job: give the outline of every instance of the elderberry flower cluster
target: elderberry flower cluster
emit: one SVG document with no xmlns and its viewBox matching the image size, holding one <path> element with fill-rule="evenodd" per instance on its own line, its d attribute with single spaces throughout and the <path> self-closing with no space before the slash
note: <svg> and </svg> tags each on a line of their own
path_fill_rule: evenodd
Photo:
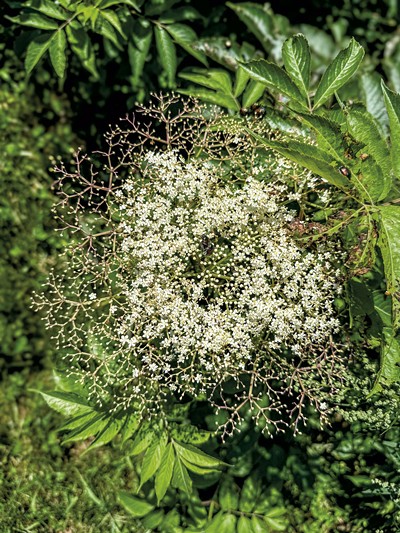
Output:
<svg viewBox="0 0 400 533">
<path fill-rule="evenodd" d="M 333 300 L 341 291 L 338 251 L 326 243 L 308 247 L 299 244 L 292 229 L 301 223 L 296 212 L 285 207 L 293 195 L 283 178 L 298 171 L 285 161 L 266 170 L 268 157 L 260 155 L 250 139 L 235 133 L 224 138 L 205 122 L 192 117 L 192 144 L 197 150 L 188 154 L 178 142 L 158 145 L 127 142 L 127 132 L 119 131 L 118 145 L 122 147 L 118 166 L 107 166 L 114 179 L 112 188 L 97 187 L 102 199 L 85 220 L 80 211 L 90 211 L 91 195 L 82 194 L 70 210 L 83 237 L 81 247 L 76 245 L 69 258 L 71 274 L 69 284 L 55 278 L 49 298 L 49 322 L 58 328 L 70 374 L 88 388 L 90 397 L 100 403 L 111 402 L 113 409 L 139 409 L 145 416 L 161 414 L 173 399 L 191 398 L 206 400 L 217 409 L 227 413 L 223 431 L 228 433 L 239 423 L 246 407 L 267 431 L 304 420 L 306 404 L 311 403 L 325 416 L 327 395 L 334 389 L 333 378 L 341 372 L 340 350 L 333 339 L 340 326 L 334 311 Z M 78 172 L 67 175 L 82 184 L 95 182 L 93 169 L 91 181 L 83 177 Z M 199 141 L 207 131 L 208 141 L 199 151 Z M 186 115 L 181 120 L 184 132 L 190 131 Z M 154 134 L 147 128 L 147 140 L 154 140 Z"/>
</svg>

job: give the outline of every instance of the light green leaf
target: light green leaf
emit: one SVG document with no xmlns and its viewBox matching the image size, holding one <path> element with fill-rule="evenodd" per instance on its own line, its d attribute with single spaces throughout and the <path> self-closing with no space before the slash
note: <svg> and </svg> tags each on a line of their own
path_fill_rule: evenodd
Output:
<svg viewBox="0 0 400 533">
<path fill-rule="evenodd" d="M 226 476 L 223 480 L 220 486 L 218 494 L 218 500 L 220 505 L 222 509 L 227 511 L 232 510 L 238 510 L 239 497 L 238 488 L 231 477 Z"/>
<path fill-rule="evenodd" d="M 392 326 L 392 309 L 391 298 L 385 296 L 381 290 L 372 291 L 372 295 L 374 308 L 377 313 L 382 321 L 383 325 L 390 327 Z"/>
<path fill-rule="evenodd" d="M 260 136 L 249 130 L 245 130 L 252 136 L 258 140 L 261 144 L 273 149 L 282 155 L 310 170 L 323 178 L 329 183 L 343 190 L 347 191 L 350 187 L 350 181 L 344 176 L 334 167 L 329 162 L 329 154 L 327 154 L 315 146 L 291 140 L 290 144 L 278 141 L 274 141 Z"/>
<path fill-rule="evenodd" d="M 25 3 L 26 7 L 29 7 L 44 14 L 51 18 L 59 20 L 64 21 L 70 17 L 72 13 L 65 11 L 56 4 L 55 4 L 54 0 L 29 0 Z"/>
<path fill-rule="evenodd" d="M 230 75 L 225 71 L 221 69 L 208 69 L 210 70 L 195 68 L 188 72 L 181 72 L 178 76 L 184 79 L 215 90 L 220 91 L 224 94 L 232 95 L 232 85 Z"/>
<path fill-rule="evenodd" d="M 175 460 L 175 456 L 174 449 L 172 443 L 169 443 L 166 448 L 163 455 L 160 466 L 157 472 L 155 479 L 155 490 L 157 498 L 159 504 L 166 492 L 171 483 L 172 475 L 174 467 Z"/>
<path fill-rule="evenodd" d="M 270 529 L 264 520 L 260 519 L 257 515 L 253 515 L 251 521 L 251 522 L 253 533 L 263 533 L 265 532 L 270 533 Z"/>
<path fill-rule="evenodd" d="M 154 510 L 154 506 L 148 502 L 133 496 L 129 493 L 125 491 L 120 491 L 118 494 L 118 500 L 126 510 L 133 516 L 137 518 L 140 518 L 145 516 Z"/>
<path fill-rule="evenodd" d="M 242 515 L 238 517 L 237 528 L 237 533 L 254 533 L 253 531 L 251 519 L 243 515 Z"/>
<path fill-rule="evenodd" d="M 36 391 L 40 393 L 50 407 L 56 411 L 68 417 L 73 416 L 80 415 L 92 410 L 84 398 L 74 393 L 57 391 L 48 392 Z"/>
<path fill-rule="evenodd" d="M 22 14 L 18 16 L 14 17 L 5 17 L 7 18 L 16 24 L 22 25 L 39 29 L 48 30 L 54 30 L 58 29 L 58 25 L 55 21 L 50 19 L 43 15 L 35 13 L 30 13 L 28 14 Z"/>
<path fill-rule="evenodd" d="M 284 41 L 282 49 L 282 56 L 284 65 L 287 73 L 297 86 L 302 94 L 308 99 L 308 93 L 310 81 L 311 67 L 311 56 L 309 47 L 307 41 L 303 35 L 298 34 Z"/>
<path fill-rule="evenodd" d="M 211 432 L 206 430 L 200 429 L 193 425 L 189 424 L 181 424 L 170 422 L 169 427 L 170 436 L 175 440 L 191 444 L 198 445 L 203 444 L 208 441 L 213 432 Z"/>
<path fill-rule="evenodd" d="M 386 135 L 389 127 L 389 121 L 381 86 L 381 78 L 377 72 L 363 74 L 360 78 L 360 84 L 364 102 L 367 110 L 375 119 L 379 127 L 381 135 Z"/>
<path fill-rule="evenodd" d="M 323 104 L 353 76 L 357 70 L 364 56 L 364 49 L 352 38 L 349 45 L 346 49 L 340 51 L 336 57 L 326 70 L 318 86 L 314 99 L 313 109 L 315 110 Z"/>
<path fill-rule="evenodd" d="M 25 59 L 25 68 L 28 74 L 31 73 L 34 68 L 45 53 L 48 49 L 50 45 L 53 34 L 44 34 L 36 37 L 30 42 L 27 49 L 27 53 Z"/>
<path fill-rule="evenodd" d="M 184 94 L 189 95 L 204 101 L 221 107 L 238 111 L 240 107 L 235 98 L 229 95 L 222 94 L 214 91 L 198 88 L 181 89 L 178 91 L 180 94 Z"/>
<path fill-rule="evenodd" d="M 235 82 L 233 92 L 233 96 L 237 98 L 239 96 L 243 93 L 248 82 L 249 78 L 249 74 L 246 72 L 239 66 L 236 71 L 235 78 Z"/>
<path fill-rule="evenodd" d="M 341 163 L 346 166 L 347 162 L 345 156 L 345 146 L 343 142 L 343 137 L 339 126 L 333 122 L 321 116 L 308 114 L 298 114 L 298 118 L 304 123 L 314 130 L 316 134 L 318 147 L 319 148 L 329 153 L 336 161 Z"/>
<path fill-rule="evenodd" d="M 73 430 L 83 426 L 98 415 L 98 411 L 91 410 L 84 413 L 74 417 L 61 426 L 58 431 L 62 432 L 68 430 Z"/>
<path fill-rule="evenodd" d="M 391 161 L 393 170 L 397 178 L 400 178 L 400 152 L 399 148 L 400 144 L 400 94 L 392 91 L 382 82 L 382 90 L 387 111 L 389 118 L 391 146 Z"/>
<path fill-rule="evenodd" d="M 174 442 L 175 451 L 177 455 L 184 458 L 188 461 L 198 466 L 206 468 L 218 468 L 226 464 L 221 461 L 217 458 L 211 456 L 205 453 L 201 450 L 189 444 Z"/>
<path fill-rule="evenodd" d="M 235 12 L 241 21 L 242 21 L 258 40 L 266 51 L 269 52 L 271 48 L 271 44 L 273 41 L 274 26 L 272 16 L 264 10 L 263 6 L 252 2 L 237 3 L 227 2 L 227 6 Z"/>
<path fill-rule="evenodd" d="M 287 96 L 303 106 L 303 107 L 307 108 L 307 101 L 294 83 L 289 77 L 287 73 L 278 66 L 263 59 L 258 59 L 245 64 L 241 64 L 241 68 L 248 73 L 251 78 L 258 82 L 275 91 L 277 91 Z"/>
<path fill-rule="evenodd" d="M 147 449 L 142 462 L 141 471 L 140 484 L 139 488 L 147 481 L 152 477 L 159 467 L 165 451 L 167 444 L 167 434 L 163 434 L 159 436 L 155 436 L 151 444 Z"/>
<path fill-rule="evenodd" d="M 392 182 L 389 174 L 384 174 L 381 168 L 371 156 L 364 161 L 361 162 L 354 176 L 354 183 L 363 198 L 372 202 L 378 201 L 384 199 L 387 195 L 391 187 Z"/>
<path fill-rule="evenodd" d="M 141 419 L 140 415 L 131 413 L 126 416 L 125 422 L 121 430 L 121 435 L 122 443 L 124 443 L 131 438 L 134 433 L 136 432 L 140 425 Z"/>
<path fill-rule="evenodd" d="M 205 529 L 206 533 L 221 533 L 221 526 L 225 515 L 226 514 L 221 511 L 219 511 L 207 525 Z"/>
<path fill-rule="evenodd" d="M 379 129 L 374 119 L 367 111 L 355 110 L 350 110 L 347 116 L 347 123 L 350 134 L 358 141 L 362 143 L 366 146 L 365 151 L 373 156 L 373 157 L 382 169 L 385 175 L 387 175 L 390 189 L 390 174 L 391 168 L 389 150 L 385 141 L 382 137 Z"/>
<path fill-rule="evenodd" d="M 181 456 L 180 459 L 189 471 L 202 476 L 209 474 L 215 474 L 216 470 L 213 468 L 206 468 L 200 467 L 191 463 Z"/>
<path fill-rule="evenodd" d="M 387 388 L 392 384 L 400 380 L 400 339 L 395 337 L 393 334 L 393 329 L 390 327 L 383 327 L 383 340 L 381 348 L 381 353 L 380 368 L 374 385 L 370 393 L 370 396 Z"/>
<path fill-rule="evenodd" d="M 131 7 L 137 11 L 140 12 L 140 7 L 143 2 L 144 1 L 130 0 L 103 0 L 100 5 L 99 7 L 103 9 L 114 6 L 115 5 L 119 5 L 123 4 Z"/>
<path fill-rule="evenodd" d="M 398 297 L 400 293 L 400 207 L 392 205 L 390 206 L 379 206 L 379 232 L 378 245 L 382 255 L 384 267 L 387 289 L 392 298 L 393 327 L 397 330 L 400 326 L 400 303 Z"/>
<path fill-rule="evenodd" d="M 123 424 L 124 420 L 121 418 L 116 418 L 110 417 L 106 425 L 98 434 L 95 439 L 90 445 L 86 451 L 102 446 L 110 442 L 119 432 Z"/>
<path fill-rule="evenodd" d="M 98 15 L 94 24 L 93 25 L 93 30 L 97 33 L 101 35 L 105 38 L 112 42 L 118 49 L 122 50 L 122 47 L 118 38 L 118 36 L 114 28 L 107 19 L 103 15 L 103 11 L 98 11 Z"/>
<path fill-rule="evenodd" d="M 190 27 L 184 24 L 176 23 L 166 25 L 165 28 L 172 37 L 174 41 L 178 44 L 191 55 L 206 66 L 208 65 L 207 57 L 201 52 L 193 48 L 192 45 L 196 42 L 198 38 L 194 30 Z"/>
<path fill-rule="evenodd" d="M 172 88 L 175 84 L 175 78 L 177 66 L 177 60 L 175 44 L 173 42 L 168 32 L 161 27 L 156 25 L 154 28 L 156 43 L 157 48 L 160 62 L 166 73 L 167 74 L 168 84 Z"/>
<path fill-rule="evenodd" d="M 152 29 L 148 21 L 140 19 L 134 23 L 134 25 L 131 42 L 129 42 L 128 49 L 129 59 L 132 72 L 131 82 L 134 88 L 137 88 L 142 80 L 142 75 L 144 67 L 150 48 L 153 34 Z"/>
<path fill-rule="evenodd" d="M 173 473 L 172 478 L 172 486 L 181 490 L 189 494 L 191 493 L 192 487 L 192 482 L 190 478 L 187 470 L 182 461 L 177 457 L 176 457 L 174 465 Z"/>
<path fill-rule="evenodd" d="M 75 27 L 70 24 L 66 28 L 66 34 L 72 50 L 80 60 L 85 68 L 97 79 L 99 77 L 96 66 L 96 60 L 91 41 L 85 29 L 78 23 L 79 25 Z"/>
<path fill-rule="evenodd" d="M 240 497 L 239 510 L 247 512 L 252 512 L 256 505 L 258 499 L 261 493 L 261 484 L 258 479 L 253 476 L 248 476 L 244 482 L 241 490 Z"/>
<path fill-rule="evenodd" d="M 146 428 L 142 427 L 129 448 L 128 453 L 131 455 L 138 455 L 146 450 L 152 441 L 155 436 L 154 432 Z"/>
<path fill-rule="evenodd" d="M 124 39 L 127 39 L 126 34 L 125 34 L 118 16 L 117 12 L 110 10 L 101 10 L 100 12 L 101 16 L 107 20 L 118 32 Z"/>
<path fill-rule="evenodd" d="M 50 44 L 49 50 L 50 58 L 53 67 L 58 77 L 62 78 L 64 76 L 67 60 L 66 53 L 67 41 L 66 36 L 64 30 L 60 29 L 55 34 Z"/>
<path fill-rule="evenodd" d="M 251 80 L 246 89 L 243 95 L 242 104 L 245 108 L 249 107 L 261 99 L 265 91 L 265 86 L 262 84 L 254 80 Z"/>
</svg>

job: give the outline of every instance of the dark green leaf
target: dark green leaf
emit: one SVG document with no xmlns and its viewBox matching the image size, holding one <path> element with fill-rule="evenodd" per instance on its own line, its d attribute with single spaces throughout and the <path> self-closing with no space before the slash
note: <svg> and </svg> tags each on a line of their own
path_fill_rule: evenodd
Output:
<svg viewBox="0 0 400 533">
<path fill-rule="evenodd" d="M 134 414 L 128 414 L 126 417 L 125 422 L 121 430 L 121 433 L 122 443 L 124 443 L 131 438 L 134 433 L 136 432 L 139 427 L 140 423 L 141 420 L 140 415 Z"/>
<path fill-rule="evenodd" d="M 175 85 L 175 78 L 177 66 L 176 48 L 168 32 L 161 27 L 156 25 L 154 28 L 156 43 L 157 48 L 160 62 L 166 72 L 169 86 L 172 87 Z"/>
<path fill-rule="evenodd" d="M 29 7 L 36 10 L 51 18 L 63 21 L 67 20 L 71 16 L 71 12 L 65 11 L 52 0 L 30 0 L 25 3 L 26 7 Z"/>
<path fill-rule="evenodd" d="M 75 27 L 70 24 L 66 28 L 66 34 L 72 50 L 78 57 L 84 66 L 95 78 L 99 77 L 96 66 L 96 60 L 91 41 L 85 29 L 80 24 Z"/>
<path fill-rule="evenodd" d="M 140 19 L 134 23 L 132 39 L 129 43 L 128 48 L 129 59 L 132 72 L 132 84 L 134 88 L 137 88 L 142 78 L 143 69 L 151 46 L 153 31 L 148 21 L 143 21 Z"/>
<path fill-rule="evenodd" d="M 159 467 L 165 451 L 167 444 L 167 434 L 163 434 L 159 436 L 155 436 L 149 447 L 148 447 L 144 456 L 141 468 L 140 487 L 153 476 Z"/>
<path fill-rule="evenodd" d="M 364 49 L 353 39 L 351 39 L 349 46 L 340 52 L 326 70 L 319 84 L 315 95 L 313 108 L 316 109 L 322 105 L 325 102 L 349 80 L 356 72 L 364 56 Z"/>
<path fill-rule="evenodd" d="M 101 35 L 105 38 L 111 41 L 118 49 L 123 50 L 117 34 L 114 28 L 107 19 L 104 17 L 102 12 L 98 10 L 98 15 L 94 24 L 93 30 L 97 33 Z"/>
<path fill-rule="evenodd" d="M 381 350 L 381 355 L 380 368 L 374 385 L 370 393 L 372 395 L 379 392 L 384 389 L 388 388 L 392 384 L 400 380 L 400 340 L 393 335 L 393 327 L 384 327 L 383 332 L 383 340 Z"/>
<path fill-rule="evenodd" d="M 311 56 L 308 44 L 304 36 L 300 34 L 298 34 L 285 41 L 282 48 L 282 57 L 286 71 L 297 86 L 302 94 L 308 99 L 308 93 L 310 81 L 311 67 Z"/>
<path fill-rule="evenodd" d="M 100 15 L 110 23 L 110 25 L 114 27 L 121 36 L 125 39 L 127 38 L 124 31 L 122 27 L 121 21 L 119 19 L 117 12 L 110 10 L 101 10 Z"/>
<path fill-rule="evenodd" d="M 35 13 L 30 13 L 28 14 L 22 14 L 18 16 L 14 17 L 6 17 L 13 22 L 17 24 L 45 30 L 54 30 L 58 29 L 58 25 L 55 21 L 50 19 L 43 15 Z"/>
<path fill-rule="evenodd" d="M 214 91 L 198 88 L 191 88 L 189 89 L 180 89 L 178 93 L 189 95 L 204 101 L 221 107 L 238 111 L 240 107 L 235 98 L 231 96 L 218 93 Z"/>
<path fill-rule="evenodd" d="M 206 66 L 209 65 L 206 56 L 201 52 L 191 46 L 197 41 L 197 36 L 193 29 L 186 25 L 178 23 L 174 24 L 170 24 L 165 26 L 165 28 L 172 37 L 174 41 L 178 44 L 191 55 Z"/>
<path fill-rule="evenodd" d="M 219 91 L 224 94 L 232 95 L 232 85 L 230 75 L 225 71 L 221 69 L 203 69 L 195 68 L 188 72 L 181 72 L 178 76 L 184 79 L 205 86 L 205 87 Z"/>
<path fill-rule="evenodd" d="M 264 9 L 262 5 L 258 5 L 250 2 L 238 3 L 227 2 L 226 5 L 232 9 L 247 27 L 255 36 L 267 52 L 269 52 L 271 47 L 271 42 L 274 40 L 273 37 L 274 26 L 272 16 Z"/>
<path fill-rule="evenodd" d="M 243 68 L 238 67 L 236 71 L 235 78 L 235 82 L 233 92 L 234 97 L 236 97 L 236 98 L 242 94 L 248 82 L 249 78 L 249 74 L 242 69 Z"/>
<path fill-rule="evenodd" d="M 68 434 L 67 438 L 63 440 L 63 444 L 80 440 L 84 440 L 88 438 L 96 435 L 104 429 L 107 425 L 109 421 L 110 417 L 109 417 L 102 413 L 96 413 L 93 417 L 70 433 Z"/>
<path fill-rule="evenodd" d="M 262 84 L 254 80 L 251 80 L 246 89 L 243 95 L 242 101 L 242 105 L 246 108 L 259 101 L 263 95 L 265 91 L 265 86 Z"/>
<path fill-rule="evenodd" d="M 36 37 L 32 40 L 28 46 L 26 55 L 25 60 L 25 68 L 28 74 L 31 72 L 48 49 L 50 45 L 53 34 L 45 34 Z"/>
<path fill-rule="evenodd" d="M 201 450 L 189 444 L 174 442 L 175 451 L 178 456 L 182 456 L 184 458 L 188 461 L 198 466 L 206 468 L 218 468 L 225 464 L 217 458 L 211 456 L 205 453 Z"/>
<path fill-rule="evenodd" d="M 68 417 L 82 414 L 92 410 L 84 398 L 74 393 L 57 391 L 47 392 L 38 391 L 42 396 L 50 407 L 56 411 Z"/>
</svg>

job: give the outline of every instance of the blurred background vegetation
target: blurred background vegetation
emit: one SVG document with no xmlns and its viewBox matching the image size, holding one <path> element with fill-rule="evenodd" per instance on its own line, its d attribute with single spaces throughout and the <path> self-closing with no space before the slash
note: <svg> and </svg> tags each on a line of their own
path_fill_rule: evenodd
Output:
<svg viewBox="0 0 400 533">
<path fill-rule="evenodd" d="M 57 265 L 62 244 L 51 209 L 54 201 L 50 168 L 56 157 L 68 161 L 71 150 L 80 146 L 89 151 L 102 146 L 102 134 L 139 101 L 145 101 L 152 91 L 188 88 L 184 73 L 205 65 L 230 67 L 238 57 L 266 56 L 278 61 L 283 39 L 300 31 L 307 36 L 316 58 L 315 69 L 323 68 L 352 35 L 368 50 L 363 73 L 371 77 L 355 80 L 352 97 L 369 91 L 365 80 L 373 80 L 375 71 L 384 77 L 396 91 L 400 91 L 400 12 L 397 0 L 344 0 L 333 3 L 326 0 L 309 0 L 298 3 L 287 0 L 272 0 L 264 9 L 269 18 L 269 34 L 263 48 L 241 11 L 241 2 L 161 0 L 114 2 L 113 10 L 133 9 L 133 21 L 127 22 L 126 38 L 114 33 L 90 31 L 90 54 L 84 39 L 68 52 L 67 74 L 60 79 L 45 56 L 27 77 L 23 63 L 29 42 L 41 35 L 41 29 L 24 25 L 22 17 L 31 12 L 36 1 L 2 1 L 0 8 L 0 277 L 0 337 L 2 385 L 0 395 L 0 532 L 26 531 L 61 532 L 152 531 L 157 526 L 141 525 L 126 513 L 115 499 L 117 489 L 130 489 L 136 478 L 129 458 L 116 449 L 100 449 L 82 457 L 83 446 L 61 446 L 56 429 L 62 422 L 31 389 L 52 388 L 51 363 L 54 349 L 40 315 L 31 310 L 32 293 L 40 288 L 50 267 Z M 287 434 L 268 442 L 258 437 L 243 440 L 237 435 L 231 443 L 229 461 L 235 465 L 227 479 L 232 486 L 242 486 L 244 479 L 262 471 L 264 489 L 272 512 L 270 531 L 332 531 L 370 532 L 399 530 L 400 475 L 399 428 L 397 422 L 388 432 L 356 419 L 351 425 L 338 416 L 329 430 L 321 431 L 316 427 L 296 439 Z M 190 505 L 186 502 L 171 502 L 162 531 L 184 531 L 190 522 Z M 152 27 L 168 29 L 170 54 L 176 54 L 176 71 L 165 64 L 162 45 L 152 37 Z M 385 410 L 391 401 L 388 396 L 378 408 Z M 89 8 L 94 2 L 81 0 Z"/>
</svg>

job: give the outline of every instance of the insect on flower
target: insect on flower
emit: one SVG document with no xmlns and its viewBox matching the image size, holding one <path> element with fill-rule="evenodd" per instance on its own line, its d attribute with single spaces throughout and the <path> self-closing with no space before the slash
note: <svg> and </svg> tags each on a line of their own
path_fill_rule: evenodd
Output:
<svg viewBox="0 0 400 533">
<path fill-rule="evenodd" d="M 207 256 L 211 255 L 214 249 L 214 245 L 210 239 L 206 234 L 203 234 L 201 240 L 201 248 L 204 255 Z"/>
<path fill-rule="evenodd" d="M 351 172 L 350 171 L 347 167 L 343 166 L 342 165 L 339 169 L 339 172 L 343 175 L 347 177 L 350 177 Z"/>
</svg>

